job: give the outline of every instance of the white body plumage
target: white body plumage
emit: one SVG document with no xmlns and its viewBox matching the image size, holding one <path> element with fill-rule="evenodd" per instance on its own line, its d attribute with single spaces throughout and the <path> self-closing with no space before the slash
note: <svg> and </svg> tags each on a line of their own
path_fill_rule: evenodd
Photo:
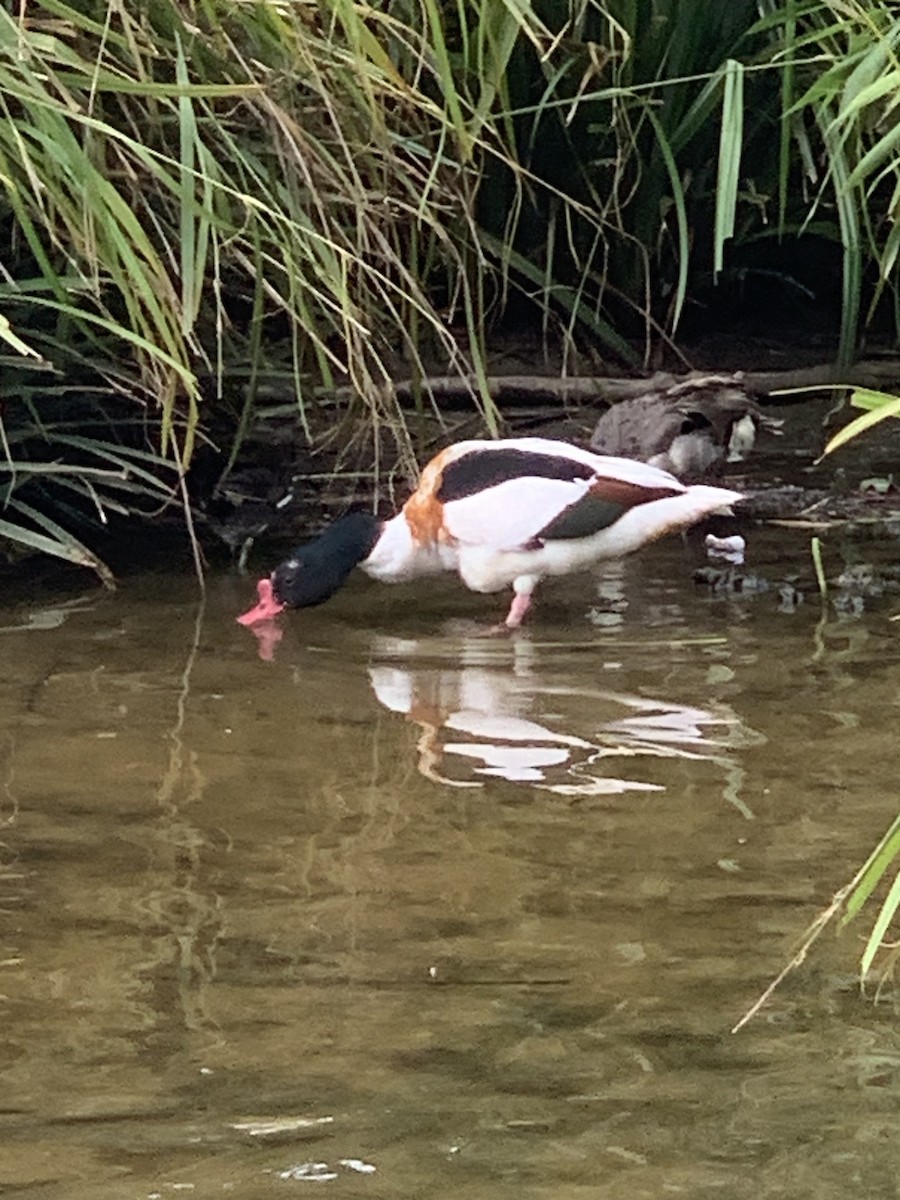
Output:
<svg viewBox="0 0 900 1200">
<path fill-rule="evenodd" d="M 394 518 L 387 522 L 371 554 L 360 565 L 367 574 L 380 581 L 393 582 L 455 570 L 468 588 L 487 594 L 512 585 L 519 596 L 529 594 L 540 579 L 583 571 L 604 560 L 626 555 L 672 530 L 684 528 L 742 498 L 738 492 L 705 485 L 688 486 L 666 472 L 644 463 L 601 455 L 550 439 L 524 438 L 496 442 L 471 441 L 454 444 L 430 463 L 414 496 Z M 541 536 L 561 516 L 605 495 L 622 510 L 602 526 L 581 536 Z M 477 480 L 478 460 L 483 455 L 486 463 L 484 486 L 461 495 L 445 485 L 452 465 L 471 460 L 467 482 Z M 523 473 L 495 480 L 500 458 L 508 454 L 512 473 L 519 458 Z M 554 460 L 557 477 L 541 476 L 542 460 Z M 439 523 L 419 519 L 435 505 L 440 505 Z M 432 536 L 422 536 L 424 526 L 433 525 Z M 573 468 L 566 478 L 566 463 Z"/>
</svg>

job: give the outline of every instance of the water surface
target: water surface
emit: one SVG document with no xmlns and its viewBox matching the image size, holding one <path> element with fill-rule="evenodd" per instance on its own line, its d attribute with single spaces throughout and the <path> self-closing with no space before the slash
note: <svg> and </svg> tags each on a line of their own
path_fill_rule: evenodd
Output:
<svg viewBox="0 0 900 1200">
<path fill-rule="evenodd" d="M 0 780 L 0 996 L 0 1191 L 30 1197 L 280 1196 L 465 1197 L 884 1197 L 897 1195 L 900 1043 L 891 1006 L 861 999 L 854 980 L 859 933 L 827 937 L 744 1031 L 729 1030 L 787 959 L 798 936 L 867 853 L 897 810 L 897 631 L 889 598 L 855 618 L 808 601 L 787 613 L 777 594 L 715 597 L 694 587 L 682 545 L 673 540 L 599 576 L 546 589 L 530 626 L 509 638 L 483 636 L 505 601 L 471 596 L 446 582 L 415 589 L 356 584 L 323 608 L 290 616 L 269 663 L 233 619 L 251 597 L 248 581 L 217 577 L 202 604 L 189 576 L 131 578 L 119 593 L 7 608 L 0 616 L 3 662 Z M 803 535 L 773 530 L 755 541 L 756 559 L 810 574 Z"/>
</svg>

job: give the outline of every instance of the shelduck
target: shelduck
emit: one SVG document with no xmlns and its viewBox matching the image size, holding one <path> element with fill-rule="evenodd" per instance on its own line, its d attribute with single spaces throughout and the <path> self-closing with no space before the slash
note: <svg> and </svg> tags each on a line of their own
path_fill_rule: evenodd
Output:
<svg viewBox="0 0 900 1200">
<path fill-rule="evenodd" d="M 741 499 L 740 492 L 706 485 L 686 485 L 667 472 L 645 463 L 600 455 L 563 442 L 537 438 L 520 438 L 496 441 L 470 440 L 449 446 L 426 464 L 416 489 L 397 515 L 384 522 L 363 511 L 342 516 L 314 541 L 302 546 L 258 583 L 258 603 L 237 620 L 248 627 L 270 620 L 285 609 L 317 605 L 334 595 L 357 565 L 376 581 L 399 582 L 453 570 L 471 591 L 494 593 L 511 586 L 514 594 L 504 625 L 511 630 L 519 626 L 528 611 L 535 588 L 542 579 L 585 571 L 601 561 L 626 555 L 672 531 L 681 530 Z"/>
</svg>

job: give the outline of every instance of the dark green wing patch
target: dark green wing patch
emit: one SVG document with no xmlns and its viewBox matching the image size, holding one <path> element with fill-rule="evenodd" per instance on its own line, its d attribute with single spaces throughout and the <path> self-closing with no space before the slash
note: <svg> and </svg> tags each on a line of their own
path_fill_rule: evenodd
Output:
<svg viewBox="0 0 900 1200">
<path fill-rule="evenodd" d="M 610 527 L 626 512 L 637 505 L 681 494 L 681 489 L 657 488 L 648 488 L 624 481 L 599 478 L 584 495 L 553 518 L 536 536 L 536 542 L 559 540 L 574 540 L 588 537 Z"/>
<path fill-rule="evenodd" d="M 627 508 L 615 501 L 597 497 L 588 492 L 584 497 L 558 514 L 537 536 L 540 541 L 555 540 L 567 540 L 585 538 L 615 523 Z"/>
</svg>

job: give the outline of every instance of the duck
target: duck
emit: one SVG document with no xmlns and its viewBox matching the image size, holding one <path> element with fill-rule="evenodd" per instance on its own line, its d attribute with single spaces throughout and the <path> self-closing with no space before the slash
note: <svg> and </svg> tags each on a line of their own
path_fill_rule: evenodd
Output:
<svg viewBox="0 0 900 1200">
<path fill-rule="evenodd" d="M 743 388 L 739 376 L 726 374 L 695 374 L 673 385 L 662 387 L 649 386 L 645 394 L 612 405 L 597 421 L 590 445 L 596 452 L 635 458 L 667 471 L 684 480 L 700 480 L 721 475 L 727 463 L 744 461 L 753 450 L 760 430 L 780 434 L 781 421 L 767 416 Z"/>
<path fill-rule="evenodd" d="M 287 610 L 322 604 L 335 594 L 357 566 L 375 580 L 393 583 L 454 571 L 471 591 L 489 594 L 512 588 L 512 598 L 502 629 L 518 629 L 530 608 L 533 594 L 542 579 L 587 571 L 604 560 L 622 557 L 671 532 L 682 530 L 742 499 L 742 493 L 717 486 L 685 483 L 656 466 L 624 458 L 601 455 L 569 443 L 536 437 L 467 441 L 452 444 L 437 454 L 422 470 L 417 488 L 394 517 L 382 521 L 370 512 L 353 511 L 337 519 L 318 538 L 298 548 L 257 584 L 257 604 L 236 619 L 245 627 L 259 626 Z"/>
</svg>

